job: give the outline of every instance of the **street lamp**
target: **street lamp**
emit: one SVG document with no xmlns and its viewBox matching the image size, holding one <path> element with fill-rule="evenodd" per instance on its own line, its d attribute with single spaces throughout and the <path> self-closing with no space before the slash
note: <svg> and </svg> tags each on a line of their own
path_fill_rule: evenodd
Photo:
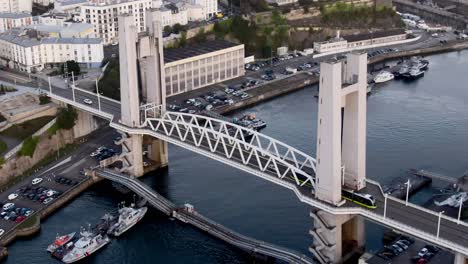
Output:
<svg viewBox="0 0 468 264">
<path fill-rule="evenodd" d="M 387 201 L 388 195 L 386 192 L 384 195 L 385 200 L 384 198 L 384 212 L 383 216 L 385 220 L 386 217 L 387 205 Z"/>
<path fill-rule="evenodd" d="M 446 211 L 443 211 L 439 212 L 438 218 L 437 233 L 437 238 L 439 238 L 440 228 L 441 218 L 442 214 Z"/>
<path fill-rule="evenodd" d="M 98 106 L 98 110 L 101 111 L 100 95 L 99 92 L 98 83 L 98 79 L 96 79 L 96 90 L 97 94 Z"/>
<path fill-rule="evenodd" d="M 410 185 L 410 181 L 408 178 L 408 180 L 405 184 L 407 185 L 406 198 L 406 200 L 405 205 L 408 206 L 409 193 Z"/>
<path fill-rule="evenodd" d="M 463 196 L 459 198 L 461 199 L 460 202 L 458 216 L 457 224 L 460 224 L 461 214 L 464 201 L 466 199 L 467 193 L 468 192 L 464 192 Z"/>
</svg>

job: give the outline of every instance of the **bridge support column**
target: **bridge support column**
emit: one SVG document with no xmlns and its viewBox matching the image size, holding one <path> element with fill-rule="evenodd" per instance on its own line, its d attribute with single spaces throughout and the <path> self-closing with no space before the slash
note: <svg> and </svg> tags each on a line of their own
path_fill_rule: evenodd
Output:
<svg viewBox="0 0 468 264">
<path fill-rule="evenodd" d="M 143 143 L 147 151 L 147 156 L 150 160 L 154 162 L 156 166 L 153 167 L 155 168 L 159 168 L 166 167 L 168 164 L 168 145 L 165 141 L 151 137 L 146 137 L 145 135 Z"/>
<path fill-rule="evenodd" d="M 314 221 L 313 226 L 309 233 L 313 236 L 314 241 L 310 249 L 310 250 L 319 261 L 321 263 L 341 263 L 346 260 L 358 249 L 363 247 L 365 243 L 364 222 L 362 218 L 351 215 L 333 215 L 326 212 L 313 209 L 310 214 Z"/>
<path fill-rule="evenodd" d="M 455 253 L 455 255 L 454 264 L 468 264 L 468 256 L 466 256 L 460 253 Z"/>
<path fill-rule="evenodd" d="M 89 113 L 77 110 L 77 120 L 75 121 L 75 125 L 73 128 L 74 138 L 79 138 L 87 135 L 92 132 L 98 128 L 97 120 L 90 114 Z"/>
<path fill-rule="evenodd" d="M 143 143 L 143 136 L 135 134 L 131 135 L 127 135 L 124 133 L 122 133 L 122 140 L 117 144 L 122 146 L 122 152 L 118 159 L 122 162 L 122 167 L 121 171 L 129 174 L 136 177 L 142 176 L 144 174 L 142 149 Z"/>
</svg>

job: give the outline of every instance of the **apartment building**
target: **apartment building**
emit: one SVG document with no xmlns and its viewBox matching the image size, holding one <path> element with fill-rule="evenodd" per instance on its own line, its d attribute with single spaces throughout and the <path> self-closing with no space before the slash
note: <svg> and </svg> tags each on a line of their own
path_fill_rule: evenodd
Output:
<svg viewBox="0 0 468 264">
<path fill-rule="evenodd" d="M 11 13 L 15 13 L 26 12 L 31 13 L 32 9 L 32 1 L 34 0 L 0 0 L 0 13 L 6 12 Z"/>
<path fill-rule="evenodd" d="M 47 66 L 58 66 L 69 60 L 74 60 L 84 67 L 99 67 L 103 59 L 103 49 L 102 40 L 95 38 L 74 38 L 44 37 L 39 35 L 37 31 L 29 29 L 25 30 L 16 29 L 0 34 L 0 63 L 5 66 L 18 70 L 28 72 L 35 72 L 43 70 Z"/>
<path fill-rule="evenodd" d="M 31 14 L 27 13 L 0 13 L 0 33 L 2 33 L 9 30 L 13 28 L 29 26 L 33 23 L 33 20 Z"/>
<path fill-rule="evenodd" d="M 152 0 L 100 0 L 98 1 L 92 1 L 80 6 L 80 14 L 79 19 L 80 21 L 94 25 L 94 29 L 96 36 L 102 39 L 104 44 L 109 44 L 117 41 L 118 33 L 118 16 L 121 14 L 132 14 L 134 18 L 136 27 L 138 32 L 141 32 L 145 30 L 145 10 L 152 8 Z"/>
</svg>

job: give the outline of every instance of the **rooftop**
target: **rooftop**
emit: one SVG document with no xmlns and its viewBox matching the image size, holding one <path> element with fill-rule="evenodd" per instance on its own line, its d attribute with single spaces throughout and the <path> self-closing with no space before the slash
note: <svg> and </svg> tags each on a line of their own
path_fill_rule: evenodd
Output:
<svg viewBox="0 0 468 264">
<path fill-rule="evenodd" d="M 18 19 L 22 18 L 31 17 L 31 14 L 29 13 L 0 13 L 0 18 L 7 18 Z"/>
<path fill-rule="evenodd" d="M 42 44 L 98 44 L 102 43 L 101 39 L 95 38 L 59 38 L 51 37 L 39 38 L 33 37 L 38 35 L 33 32 L 23 33 L 26 31 L 16 30 L 12 30 L 4 33 L 0 34 L 0 40 L 2 40 L 19 45 L 25 47 L 29 47 L 36 46 Z"/>
<path fill-rule="evenodd" d="M 173 49 L 164 49 L 164 62 L 167 63 L 205 54 L 207 53 L 214 52 L 220 50 L 237 46 L 242 45 L 224 40 L 210 40 L 205 42 L 190 44 L 184 47 Z"/>
<path fill-rule="evenodd" d="M 86 23 L 68 23 L 63 26 L 55 25 L 39 24 L 29 25 L 28 28 L 43 32 L 51 32 L 63 34 L 69 34 L 80 33 L 87 30 L 93 29 L 93 25 Z"/>
<path fill-rule="evenodd" d="M 107 6 L 114 5 L 131 2 L 134 3 L 142 2 L 147 0 L 98 0 L 94 2 L 89 2 L 84 5 L 87 6 Z"/>
<path fill-rule="evenodd" d="M 392 29 L 394 30 L 381 31 L 370 33 L 343 36 L 343 38 L 349 42 L 353 42 L 371 39 L 386 37 L 396 35 L 406 34 L 404 29 Z"/>
</svg>

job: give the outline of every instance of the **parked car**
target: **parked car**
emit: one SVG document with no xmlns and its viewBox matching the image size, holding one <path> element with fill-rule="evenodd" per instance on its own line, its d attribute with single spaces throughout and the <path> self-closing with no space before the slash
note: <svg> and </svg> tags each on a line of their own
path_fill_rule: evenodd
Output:
<svg viewBox="0 0 468 264">
<path fill-rule="evenodd" d="M 1 237 L 4 233 L 5 232 L 4 229 L 0 229 L 0 235 Z"/>
<path fill-rule="evenodd" d="M 418 252 L 418 256 L 423 257 L 429 252 L 427 248 L 423 247 L 425 248 L 423 248 Z"/>
<path fill-rule="evenodd" d="M 35 185 L 40 183 L 44 180 L 41 178 L 35 178 L 32 180 L 32 184 Z"/>
<path fill-rule="evenodd" d="M 16 223 L 19 223 L 26 219 L 26 217 L 22 216 L 18 216 L 15 220 Z"/>
<path fill-rule="evenodd" d="M 33 214 L 34 212 L 34 210 L 29 210 L 25 212 L 24 216 L 27 217 Z"/>
<path fill-rule="evenodd" d="M 7 203 L 3 205 L 3 210 L 5 211 L 9 211 L 15 208 L 15 204 L 13 203 Z"/>
<path fill-rule="evenodd" d="M 50 198 L 46 198 L 43 202 L 43 204 L 47 204 L 51 202 L 53 199 L 54 198 L 48 197 Z"/>
<path fill-rule="evenodd" d="M 13 200 L 17 198 L 18 196 L 19 195 L 15 193 L 11 193 L 13 194 L 8 195 L 8 200 Z"/>
</svg>

